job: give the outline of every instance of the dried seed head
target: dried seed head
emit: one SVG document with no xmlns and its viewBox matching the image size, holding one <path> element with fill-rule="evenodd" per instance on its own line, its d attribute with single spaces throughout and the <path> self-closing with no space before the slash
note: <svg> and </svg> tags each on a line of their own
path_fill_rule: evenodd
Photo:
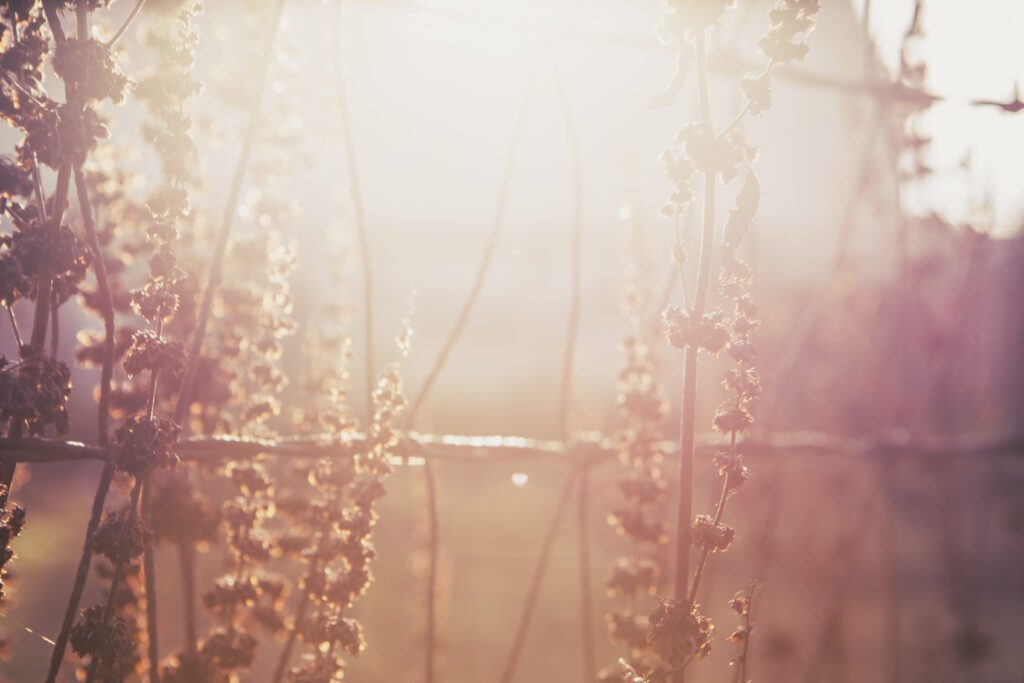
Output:
<svg viewBox="0 0 1024 683">
<path fill-rule="evenodd" d="M 153 534 L 141 521 L 138 516 L 126 508 L 106 515 L 93 536 L 94 549 L 97 554 L 107 557 L 114 565 L 128 562 L 140 557 L 153 540 Z"/>
<path fill-rule="evenodd" d="M 75 652 L 83 657 L 97 658 L 110 678 L 120 681 L 133 670 L 138 660 L 136 649 L 136 639 L 133 627 L 128 621 L 116 615 L 104 616 L 104 606 L 96 604 L 83 610 L 80 620 L 71 628 L 69 641 Z"/>
<path fill-rule="evenodd" d="M 135 416 L 128 419 L 115 433 L 113 447 L 113 457 L 118 468 L 135 476 L 142 475 L 155 468 L 171 468 L 179 461 L 173 448 L 179 429 L 172 420 L 158 417 Z"/>
<path fill-rule="evenodd" d="M 649 616 L 650 629 L 648 640 L 655 652 L 673 669 L 678 669 L 685 665 L 691 656 L 704 657 L 710 652 L 711 639 L 714 629 L 710 619 L 701 615 L 695 607 L 674 599 L 662 600 Z"/>
</svg>

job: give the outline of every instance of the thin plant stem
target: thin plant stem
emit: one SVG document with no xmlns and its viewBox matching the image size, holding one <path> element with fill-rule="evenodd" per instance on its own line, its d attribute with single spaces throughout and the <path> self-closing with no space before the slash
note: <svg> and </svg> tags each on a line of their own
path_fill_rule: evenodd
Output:
<svg viewBox="0 0 1024 683">
<path fill-rule="evenodd" d="M 296 609 L 295 622 L 287 637 L 273 674 L 271 679 L 271 683 L 279 683 L 283 678 L 288 665 L 290 661 L 299 630 L 305 617 L 310 601 L 308 592 L 303 591 L 300 601 Z"/>
<path fill-rule="evenodd" d="M 734 118 L 718 135 L 723 137 L 733 131 L 744 119 L 750 112 L 752 107 L 752 101 L 748 100 L 746 104 Z M 769 61 L 762 74 L 759 78 L 767 77 L 771 75 L 775 65 L 775 61 Z"/>
<path fill-rule="evenodd" d="M 150 683 L 159 683 L 159 674 L 158 613 L 156 583 L 155 552 L 154 543 L 144 546 L 143 557 L 144 585 L 145 595 L 148 656 Z M 142 517 L 148 525 L 152 501 L 152 488 L 149 484 L 150 475 L 146 473 L 144 484 L 145 493 L 142 505 Z M 154 384 L 156 378 L 154 373 Z"/>
<path fill-rule="evenodd" d="M 426 642 L 424 664 L 424 680 L 428 683 L 432 683 L 434 679 L 436 642 L 437 638 L 436 607 L 440 545 L 440 533 L 439 514 L 437 502 L 437 486 L 435 470 L 431 463 L 426 463 L 424 470 L 425 489 L 427 498 L 428 528 L 428 588 L 426 598 Z"/>
<path fill-rule="evenodd" d="M 562 488 L 555 512 L 546 531 L 523 605 L 523 609 L 518 622 L 511 651 L 507 659 L 500 679 L 501 683 L 511 683 L 521 656 L 532 617 L 539 599 L 540 591 L 555 538 L 564 516 L 573 490 L 585 465 L 580 461 L 571 465 Z"/>
<path fill-rule="evenodd" d="M 515 163 L 523 132 L 529 103 L 538 76 L 539 62 L 533 68 L 523 95 L 515 123 L 503 170 L 496 209 L 490 232 L 475 276 L 466 299 L 457 316 L 456 321 L 425 379 L 419 393 L 411 405 L 405 421 L 410 427 L 414 425 L 420 409 L 428 397 L 438 377 L 446 365 L 450 354 L 460 337 L 478 299 L 490 270 L 498 241 L 502 232 Z"/>
<path fill-rule="evenodd" d="M 690 528 L 692 513 L 693 460 L 695 449 L 695 423 L 697 376 L 697 346 L 691 345 L 686 348 L 684 360 L 684 376 L 681 413 L 679 500 L 677 515 L 677 532 L 675 593 L 676 599 L 683 600 L 688 594 Z M 711 260 L 713 247 L 715 212 L 715 178 L 713 173 L 705 172 L 705 184 L 703 226 L 696 292 L 690 314 L 695 319 L 699 320 L 703 314 L 710 285 Z M 705 124 L 710 126 L 710 115 L 707 82 L 707 62 L 705 36 L 702 32 L 697 34 L 697 56 L 701 106 Z"/>
<path fill-rule="evenodd" d="M 124 35 L 144 5 L 146 0 L 138 0 L 121 25 L 113 35 L 105 44 L 109 47 L 117 43 L 120 38 Z"/>
<path fill-rule="evenodd" d="M 108 461 L 103 468 L 93 501 L 91 515 L 87 525 L 83 547 L 71 593 L 59 633 L 55 639 L 45 683 L 55 683 L 64 659 L 70 633 L 88 577 L 93 551 L 93 537 L 102 517 L 106 498 L 115 472 L 113 461 Z"/>
<path fill-rule="evenodd" d="M 51 289 L 51 307 L 50 354 L 54 359 L 58 355 L 60 339 L 60 328 L 59 305 L 56 292 Z"/>
<path fill-rule="evenodd" d="M 690 343 L 684 353 L 684 372 L 681 402 L 679 478 L 679 494 L 676 521 L 676 537 L 674 595 L 677 600 L 687 600 L 690 562 L 691 527 L 693 499 L 693 479 L 696 427 L 696 405 L 698 361 L 698 347 Z M 709 291 L 715 220 L 716 179 L 714 171 L 705 171 L 704 176 L 704 192 L 703 225 L 696 292 L 690 314 L 692 320 L 701 320 Z M 705 30 L 696 34 L 697 69 L 701 112 L 704 124 L 710 131 L 713 126 L 710 109 L 706 41 Z M 674 683 L 685 683 L 685 667 L 673 675 Z"/>
<path fill-rule="evenodd" d="M 373 305 L 372 266 L 369 243 L 369 238 L 360 184 L 354 138 L 341 53 L 342 11 L 343 0 L 338 0 L 335 8 L 331 39 L 334 67 L 336 96 L 342 132 L 350 195 L 353 205 L 357 238 L 363 277 L 363 322 L 365 342 L 364 362 L 366 414 L 368 420 L 373 412 L 373 393 L 375 381 L 373 338 Z"/>
<path fill-rule="evenodd" d="M 50 310 L 52 294 L 52 281 L 53 275 L 47 266 L 40 274 L 37 289 L 36 304 L 30 346 L 40 350 L 44 347 L 50 315 Z M 53 201 L 54 205 L 53 214 L 48 221 L 49 227 L 54 232 L 58 231 L 63 216 L 64 206 L 66 202 L 70 178 L 70 167 L 67 163 L 59 167 L 55 192 Z"/>
<path fill-rule="evenodd" d="M 264 44 L 263 56 L 258 70 L 241 151 L 237 161 L 223 213 L 213 256 L 205 280 L 197 319 L 189 352 L 189 356 L 174 414 L 174 420 L 187 432 L 188 424 L 180 424 L 188 411 L 201 357 L 207 327 L 212 309 L 213 299 L 222 277 L 223 263 L 231 236 L 238 204 L 255 143 L 256 135 L 259 125 L 261 107 L 270 65 L 274 52 L 274 46 L 285 0 L 275 0 Z"/>
<path fill-rule="evenodd" d="M 569 436 L 569 417 L 572 395 L 573 368 L 577 343 L 580 314 L 582 229 L 582 171 L 577 126 L 568 102 L 563 76 L 556 61 L 554 65 L 555 86 L 565 127 L 565 134 L 569 152 L 572 207 L 569 228 L 570 241 L 569 258 L 569 278 L 570 292 L 566 334 L 563 356 L 559 410 L 561 439 L 567 440 Z"/>
<path fill-rule="evenodd" d="M 107 599 L 102 616 L 104 621 L 109 620 L 113 614 L 117 594 L 124 572 L 126 562 L 120 561 L 115 563 L 114 570 Z M 145 481 L 144 477 L 137 477 L 130 496 L 129 512 L 130 518 L 136 518 L 139 510 L 139 503 Z M 93 683 L 98 670 L 99 658 L 93 655 L 86 673 L 85 683 Z M 125 518 L 126 525 L 129 518 Z"/>
<path fill-rule="evenodd" d="M 153 543 L 146 545 L 143 550 L 143 563 L 148 649 L 148 660 L 151 683 L 159 682 L 158 629 L 155 557 Z M 148 420 L 154 420 L 160 375 L 159 367 L 151 370 L 151 376 L 146 415 Z M 142 515 L 144 521 L 148 526 L 151 498 L 150 487 L 145 485 L 149 483 L 150 475 L 147 471 L 143 478 L 143 486 L 147 491 L 143 500 Z M 158 340 L 162 338 L 164 319 L 160 316 L 157 321 L 155 333 Z"/>
<path fill-rule="evenodd" d="M 516 120 L 503 172 L 494 219 L 490 233 L 473 282 L 466 300 L 460 310 L 452 329 L 428 374 L 418 395 L 412 403 L 406 418 L 407 427 L 413 427 L 419 411 L 426 400 L 469 319 L 485 283 L 502 230 L 516 157 L 525 124 L 526 115 L 540 64 L 539 60 L 531 71 Z M 438 512 L 436 508 L 436 478 L 432 463 L 428 460 L 424 465 L 423 472 L 427 503 L 429 568 L 426 604 L 425 683 L 433 683 L 434 661 L 434 651 L 436 647 L 436 606 L 437 572 L 439 549 L 439 531 Z"/>
<path fill-rule="evenodd" d="M 734 679 L 734 683 L 748 683 L 749 661 L 749 646 L 752 633 L 752 615 L 754 607 L 754 599 L 758 584 L 755 579 L 751 584 L 749 591 L 748 605 L 743 616 L 743 625 L 745 629 L 745 635 L 742 642 L 741 651 Z"/>
<path fill-rule="evenodd" d="M 556 92 L 564 123 L 566 140 L 569 152 L 572 206 L 570 229 L 569 272 L 570 294 L 566 336 L 563 357 L 559 412 L 561 439 L 568 442 L 570 432 L 570 412 L 573 383 L 573 371 L 579 329 L 581 288 L 582 214 L 583 207 L 582 186 L 582 166 L 577 125 L 566 92 L 564 78 L 557 59 L 553 58 L 552 62 Z M 577 530 L 579 535 L 580 607 L 583 683 L 591 683 L 596 679 L 593 635 L 591 627 L 592 615 L 590 587 L 591 563 L 588 526 L 588 472 L 581 473 L 578 500 Z"/>
<path fill-rule="evenodd" d="M 66 35 L 63 29 L 56 7 L 56 3 L 43 3 L 43 9 L 47 22 L 55 41 L 58 45 L 66 42 Z"/>
<path fill-rule="evenodd" d="M 100 391 L 97 414 L 98 442 L 102 448 L 109 444 L 109 404 L 115 354 L 115 323 L 113 298 L 110 288 L 103 251 L 99 241 L 93 213 L 84 176 L 80 168 L 76 168 L 74 176 L 77 196 L 88 242 L 93 253 L 93 264 L 105 330 L 101 371 Z M 68 639 L 87 579 L 92 557 L 93 535 L 98 527 L 114 472 L 113 462 L 108 460 L 104 466 L 94 498 L 91 516 L 88 522 L 81 556 L 62 624 L 55 643 L 45 683 L 54 683 L 64 657 Z"/>
<path fill-rule="evenodd" d="M 303 590 L 296 612 L 294 623 L 288 634 L 273 675 L 270 683 L 279 683 L 283 678 L 289 664 L 294 646 L 311 602 L 309 592 Z M 319 571 L 317 564 L 310 569 L 310 576 Z"/>
<path fill-rule="evenodd" d="M 89 15 L 89 8 L 87 0 L 78 0 L 75 8 L 77 21 L 78 39 L 83 40 L 88 39 L 89 29 L 89 25 L 88 21 Z"/>
<path fill-rule="evenodd" d="M 589 469 L 583 466 L 579 478 L 578 506 L 577 511 L 577 525 L 579 540 L 579 568 L 581 635 L 583 658 L 583 683 L 591 683 L 597 679 L 595 671 L 595 648 L 592 628 L 593 620 L 593 613 L 591 597 L 592 576 L 591 565 L 589 493 L 590 485 Z"/>
<path fill-rule="evenodd" d="M 6 307 L 11 325 L 13 334 L 19 350 L 22 348 L 23 344 L 17 320 L 12 307 L 9 303 Z"/>
<path fill-rule="evenodd" d="M 710 551 L 708 546 L 703 546 L 688 597 L 688 602 L 692 605 L 695 601 L 696 597 L 706 566 Z M 720 496 L 717 503 L 716 510 L 713 521 L 713 526 L 717 527 L 720 523 L 724 514 L 728 499 L 729 493 L 729 477 L 725 475 Z M 735 459 L 736 445 L 735 440 L 736 436 L 734 431 L 732 437 L 731 454 Z"/>
<path fill-rule="evenodd" d="M 177 548 L 181 570 L 183 588 L 184 616 L 184 635 L 188 652 L 193 655 L 197 653 L 196 602 L 196 590 L 194 566 L 195 547 L 189 543 L 184 542 L 179 544 Z"/>
</svg>

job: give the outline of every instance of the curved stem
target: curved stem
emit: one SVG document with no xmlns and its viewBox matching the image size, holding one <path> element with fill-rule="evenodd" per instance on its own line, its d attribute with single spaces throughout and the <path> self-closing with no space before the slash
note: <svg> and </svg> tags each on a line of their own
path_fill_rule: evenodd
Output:
<svg viewBox="0 0 1024 683">
<path fill-rule="evenodd" d="M 341 52 L 342 8 L 343 0 L 338 0 L 335 9 L 332 33 L 332 46 L 335 76 L 335 86 L 343 138 L 346 167 L 349 178 L 350 194 L 355 214 L 356 233 L 362 266 L 363 280 L 363 320 L 365 343 L 364 365 L 366 413 L 369 419 L 373 411 L 373 392 L 375 380 L 373 337 L 373 317 L 372 272 L 368 230 L 365 219 L 351 119 L 346 90 Z"/>
<path fill-rule="evenodd" d="M 556 509 L 544 537 L 520 618 L 518 622 L 511 652 L 506 661 L 500 681 L 504 683 L 511 683 L 521 655 L 532 617 L 538 601 L 541 587 L 556 535 L 568 506 L 572 490 L 576 483 L 582 468 L 586 466 L 581 462 L 573 463 L 562 488 Z"/>
<path fill-rule="evenodd" d="M 423 386 L 410 408 L 405 423 L 411 428 L 415 423 L 415 419 L 444 367 L 472 312 L 488 275 L 504 221 L 516 155 L 522 135 L 531 94 L 536 80 L 539 64 L 539 59 L 531 73 L 516 120 L 503 173 L 494 220 L 477 272 L 466 300 L 460 310 L 454 325 L 425 380 Z M 428 460 L 424 467 L 424 484 L 427 496 L 429 533 L 429 570 L 426 605 L 425 682 L 432 683 L 436 643 L 436 584 L 439 549 L 438 514 L 436 507 L 436 480 L 432 464 Z"/>
<path fill-rule="evenodd" d="M 515 162 L 523 131 L 529 102 L 538 73 L 539 60 L 531 73 L 518 113 L 506 159 L 494 218 L 489 236 L 468 295 L 459 312 L 454 325 L 427 376 L 419 393 L 407 413 L 406 424 L 412 427 L 420 409 L 429 395 L 439 375 L 446 365 L 450 354 L 459 339 L 480 294 L 489 272 L 497 244 L 502 231 Z"/>
<path fill-rule="evenodd" d="M 138 0 L 124 21 L 110 39 L 105 43 L 108 47 L 113 46 L 124 34 L 128 29 L 145 3 L 146 0 Z"/>
<path fill-rule="evenodd" d="M 248 116 L 248 123 L 222 217 L 214 253 L 205 281 L 198 316 L 193 334 L 188 360 L 174 414 L 175 422 L 181 423 L 189 408 L 215 292 L 220 283 L 226 250 L 231 237 L 234 220 L 247 169 L 253 152 L 263 98 L 275 41 L 285 0 L 275 0 L 264 45 L 263 54 Z M 182 424 L 182 431 L 187 432 L 188 424 Z"/>
</svg>

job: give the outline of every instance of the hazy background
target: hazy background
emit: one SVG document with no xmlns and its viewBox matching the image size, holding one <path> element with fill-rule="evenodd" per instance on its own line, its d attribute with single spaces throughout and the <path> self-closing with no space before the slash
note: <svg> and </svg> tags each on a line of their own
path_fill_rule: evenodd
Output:
<svg viewBox="0 0 1024 683">
<path fill-rule="evenodd" d="M 449 433 L 557 437 L 560 368 L 569 296 L 570 156 L 554 79 L 560 73 L 579 140 L 583 205 L 583 301 L 572 418 L 574 428 L 614 430 L 618 341 L 626 330 L 621 306 L 632 230 L 646 235 L 642 270 L 659 291 L 667 274 L 674 223 L 658 216 L 669 190 L 656 157 L 693 114 L 692 88 L 670 108 L 649 108 L 672 76 L 675 55 L 656 38 L 660 3 L 632 0 L 505 2 L 482 0 L 363 0 L 346 3 L 343 51 L 374 270 L 377 355 L 385 361 L 412 297 L 415 336 L 405 381 L 414 397 L 466 295 L 495 214 L 504 167 L 513 153 L 511 182 L 495 262 L 470 322 L 419 421 L 421 429 Z M 742 127 L 760 151 L 761 211 L 749 246 L 765 323 L 759 339 L 767 391 L 778 394 L 777 372 L 798 341 L 803 348 L 770 427 L 868 436 L 912 423 L 924 434 L 1017 431 L 1022 419 L 1021 306 L 1022 117 L 969 106 L 972 99 L 1007 100 L 1021 71 L 1020 8 L 1011 0 L 963 3 L 927 2 L 919 50 L 930 65 L 928 90 L 947 99 L 924 117 L 935 178 L 903 186 L 903 206 L 915 215 L 978 220 L 1000 239 L 987 243 L 983 268 L 969 271 L 958 232 L 915 232 L 913 257 L 934 265 L 910 295 L 897 288 L 896 236 L 909 222 L 895 207 L 896 176 L 883 134 L 870 146 L 872 171 L 865 191 L 854 196 L 859 155 L 872 131 L 876 102 L 859 90 L 815 85 L 778 73 L 772 110 Z M 755 478 L 728 510 L 739 540 L 729 554 L 714 560 L 705 603 L 720 628 L 715 654 L 695 669 L 693 681 L 723 680 L 732 620 L 725 602 L 757 572 L 765 579 L 752 671 L 755 680 L 882 681 L 896 662 L 906 681 L 1021 681 L 1023 471 L 1017 458 L 885 461 L 785 454 L 751 460 Z M 443 565 L 440 681 L 494 680 L 509 648 L 531 570 L 566 471 L 565 462 L 526 465 L 444 465 L 439 468 Z M 298 212 L 285 231 L 301 257 L 293 285 L 299 325 L 316 325 L 318 307 L 333 296 L 358 300 L 359 290 L 336 292 L 326 284 L 329 234 L 352 231 L 330 66 L 329 6 L 310 0 L 294 0 L 287 5 L 271 93 L 293 113 L 273 122 L 301 138 L 295 161 L 281 173 Z M 5 614 L 15 654 L 0 670 L 12 680 L 31 680 L 49 655 L 47 644 L 21 627 L 51 635 L 57 630 L 99 467 L 37 466 L 17 497 L 29 508 L 29 531 L 18 543 L 16 599 Z M 348 672 L 353 681 L 411 681 L 419 679 L 425 518 L 420 470 L 402 467 L 392 478 L 380 512 L 378 580 L 359 607 L 369 646 Z M 560 535 L 518 677 L 523 681 L 564 681 L 579 674 L 577 537 L 571 514 Z M 763 62 L 751 48 L 767 27 L 767 3 L 741 2 L 712 46 L 713 110 L 721 125 L 743 106 L 734 83 Z M 825 0 L 808 59 L 794 71 L 852 84 L 866 81 L 862 6 Z M 604 666 L 622 654 L 604 638 L 602 580 L 624 546 L 602 519 L 616 500 L 617 464 L 594 471 L 592 517 L 596 638 Z M 210 192 L 200 201 L 218 212 L 238 148 L 241 121 L 209 92 L 196 102 L 196 115 L 214 134 L 201 143 Z M 242 14 L 235 2 L 207 2 L 197 69 L 205 82 L 226 71 Z M 913 3 L 874 2 L 870 27 L 879 60 L 891 67 Z M 832 280 L 837 233 L 848 211 L 852 216 L 851 269 L 837 287 Z M 720 397 L 721 363 L 707 364 L 697 424 L 706 426 Z M 161 608 L 177 620 L 176 559 L 160 554 Z M 77 392 L 73 438 L 92 439 L 88 392 Z M 115 142 L 136 139 L 139 115 L 130 108 L 116 112 Z M 662 381 L 676 408 L 680 379 L 678 358 L 666 351 Z M 304 363 L 301 328 L 283 361 L 296 378 Z M 697 508 L 707 508 L 713 480 L 702 463 Z M 202 564 L 202 584 L 220 573 L 216 552 Z M 66 309 L 64 353 L 71 357 L 73 314 Z M 808 308 L 817 311 L 809 335 L 796 334 Z M 79 369 L 75 384 L 92 387 L 96 374 Z M 160 646 L 165 655 L 177 646 L 172 626 Z M 525 105 L 525 123 L 512 153 L 517 117 Z M 736 187 L 729 187 L 719 209 L 724 219 Z M 529 475 L 525 486 L 512 485 L 517 470 Z M 965 272 L 973 286 L 962 308 Z M 139 168 L 156 173 L 144 152 Z M 352 386 L 363 386 L 358 362 Z M 355 356 L 367 341 L 355 335 Z"/>
</svg>

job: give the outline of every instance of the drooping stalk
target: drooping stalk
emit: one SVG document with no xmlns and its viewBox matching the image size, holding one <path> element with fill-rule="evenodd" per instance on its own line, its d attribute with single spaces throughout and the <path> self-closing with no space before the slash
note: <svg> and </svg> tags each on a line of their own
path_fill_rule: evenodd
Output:
<svg viewBox="0 0 1024 683">
<path fill-rule="evenodd" d="M 419 410 L 425 402 L 442 370 L 446 367 L 448 359 L 467 323 L 489 273 L 504 222 L 512 176 L 530 99 L 536 81 L 539 64 L 539 60 L 531 72 L 517 117 L 503 171 L 494 220 L 473 283 L 453 326 L 440 351 L 406 417 L 406 428 L 413 428 Z M 436 647 L 436 596 L 439 547 L 439 522 L 436 501 L 436 479 L 432 461 L 426 460 L 423 469 L 427 504 L 429 565 L 426 604 L 425 683 L 433 683 L 434 665 L 434 651 Z"/>
<path fill-rule="evenodd" d="M 107 42 L 107 46 L 113 46 L 126 32 L 144 5 L 146 0 L 137 0 L 136 3 L 123 22 L 113 35 Z"/>
<path fill-rule="evenodd" d="M 585 465 L 580 462 L 570 463 L 570 468 L 562 488 L 556 510 L 545 534 L 537 561 L 516 630 L 511 651 L 504 666 L 500 679 L 501 683 L 511 683 L 519 661 L 534 611 L 539 599 L 540 589 L 560 523 L 567 509 L 571 494 L 578 481 L 579 474 Z"/>
<path fill-rule="evenodd" d="M 342 132 L 346 166 L 348 175 L 349 191 L 355 214 L 355 225 L 363 277 L 363 321 L 365 344 L 364 359 L 366 415 L 369 420 L 373 410 L 373 393 L 376 374 L 374 367 L 373 328 L 373 298 L 372 273 L 368 231 L 366 223 L 353 134 L 341 53 L 342 5 L 344 0 L 337 0 L 332 37 L 332 47 L 335 75 L 335 86 Z"/>
</svg>

